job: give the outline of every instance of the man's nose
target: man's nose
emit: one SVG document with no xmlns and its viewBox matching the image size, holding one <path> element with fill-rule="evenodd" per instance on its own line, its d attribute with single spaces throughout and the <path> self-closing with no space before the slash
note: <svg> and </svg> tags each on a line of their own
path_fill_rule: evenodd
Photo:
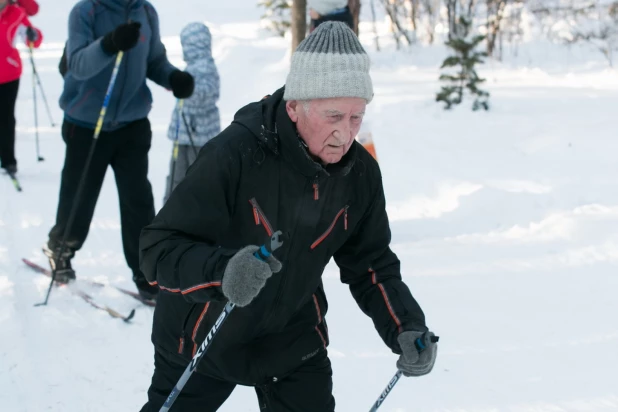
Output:
<svg viewBox="0 0 618 412">
<path fill-rule="evenodd" d="M 343 145 L 347 143 L 351 137 L 351 128 L 346 126 L 340 126 L 338 129 L 333 132 L 333 136 L 337 139 L 338 143 Z"/>
</svg>

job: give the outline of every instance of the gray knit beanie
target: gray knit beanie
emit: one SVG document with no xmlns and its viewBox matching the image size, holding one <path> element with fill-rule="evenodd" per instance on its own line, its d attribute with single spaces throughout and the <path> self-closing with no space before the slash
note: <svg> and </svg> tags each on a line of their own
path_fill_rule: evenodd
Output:
<svg viewBox="0 0 618 412">
<path fill-rule="evenodd" d="M 355 34 L 345 23 L 330 21 L 321 24 L 307 37 L 300 44 L 292 55 L 291 66 L 285 85 L 284 100 L 305 100 L 340 97 L 356 97 L 363 98 L 370 102 L 373 97 L 372 81 L 369 75 L 370 59 Z"/>
</svg>

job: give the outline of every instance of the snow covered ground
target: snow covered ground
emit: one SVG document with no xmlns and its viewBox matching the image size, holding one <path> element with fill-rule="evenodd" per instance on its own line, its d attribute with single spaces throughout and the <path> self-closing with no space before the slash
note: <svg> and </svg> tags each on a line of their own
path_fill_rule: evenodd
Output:
<svg viewBox="0 0 618 412">
<path fill-rule="evenodd" d="M 432 100 L 439 87 L 437 68 L 444 50 L 415 48 L 406 53 L 374 52 L 368 26 L 362 38 L 372 55 L 376 97 L 368 109 L 367 122 L 373 133 L 383 173 L 395 250 L 401 259 L 404 278 L 425 310 L 429 326 L 441 336 L 437 365 L 428 377 L 401 380 L 380 410 L 395 412 L 561 412 L 618 411 L 618 276 L 618 141 L 613 117 L 618 99 L 618 73 L 566 49 L 546 48 L 522 52 L 515 64 L 489 64 L 478 71 L 488 79 L 492 111 L 473 114 L 468 103 L 448 113 Z M 151 310 L 112 290 L 91 290 L 94 297 L 123 312 L 138 308 L 132 324 L 125 324 L 95 310 L 62 288 L 53 290 L 49 307 L 32 307 L 44 298 L 49 279 L 33 273 L 19 261 L 23 256 L 46 265 L 40 250 L 54 221 L 64 148 L 58 127 L 49 127 L 43 104 L 39 104 L 40 140 L 44 162 L 36 162 L 30 67 L 26 61 L 18 103 L 18 156 L 23 193 L 16 193 L 7 178 L 0 180 L 0 408 L 6 412 L 73 411 L 137 411 L 145 401 L 152 371 Z M 178 32 L 191 18 L 208 22 L 214 35 L 214 52 L 222 78 L 222 123 L 227 125 L 238 108 L 271 92 L 284 82 L 288 59 L 287 40 L 267 36 L 259 27 L 257 2 L 206 2 L 193 0 L 178 2 L 154 1 L 162 20 L 162 32 L 172 60 L 182 66 Z M 330 306 L 328 316 L 338 411 L 367 411 L 395 371 L 396 356 L 391 354 L 338 278 L 337 267 L 331 264 L 324 275 Z M 121 248 L 117 197 L 112 174 L 107 175 L 89 237 L 74 263 L 78 276 L 133 288 Z M 43 6 L 33 22 L 43 30 L 47 41 L 35 58 L 57 124 L 63 115 L 56 104 L 63 84 L 56 68 L 66 34 L 66 17 L 73 1 L 63 0 Z M 154 132 L 150 174 L 157 207 L 161 205 L 171 146 L 165 135 L 174 101 L 172 94 L 153 85 L 155 104 L 150 117 Z M 254 392 L 249 388 L 237 388 L 221 412 L 257 411 Z"/>
</svg>

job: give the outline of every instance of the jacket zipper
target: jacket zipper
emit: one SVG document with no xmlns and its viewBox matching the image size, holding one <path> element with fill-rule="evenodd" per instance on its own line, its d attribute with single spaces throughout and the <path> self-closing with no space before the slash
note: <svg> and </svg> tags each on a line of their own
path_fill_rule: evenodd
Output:
<svg viewBox="0 0 618 412">
<path fill-rule="evenodd" d="M 193 349 L 192 356 L 195 356 L 196 351 L 198 346 L 195 339 L 196 339 L 197 333 L 205 316 L 208 311 L 210 303 L 211 302 L 207 302 L 204 307 L 193 329 L 192 338 L 193 344 Z"/>
<path fill-rule="evenodd" d="M 268 236 L 272 236 L 274 232 L 271 225 L 254 197 L 250 201 L 253 207 L 254 218 L 255 220 L 255 224 L 258 225 L 262 224 L 267 232 Z"/>
<path fill-rule="evenodd" d="M 277 315 L 277 310 L 285 290 L 287 279 L 289 274 L 281 279 L 274 301 L 272 308 L 263 324 L 269 324 L 273 318 Z M 254 198 L 250 200 L 254 207 L 254 214 L 256 218 L 256 224 L 260 224 L 257 219 L 261 215 L 263 222 L 270 228 L 269 236 L 272 234 L 272 228 L 268 222 L 262 212 Z M 300 219 L 299 217 L 302 216 L 306 205 L 303 200 L 298 216 L 292 221 L 296 222 L 295 226 L 289 233 L 296 233 Z M 293 250 L 294 237 L 292 236 L 288 244 L 288 250 Z M 307 190 L 306 185 L 303 191 Z"/>
<path fill-rule="evenodd" d="M 328 237 L 334 228 L 337 222 L 342 215 L 344 216 L 344 230 L 347 230 L 348 225 L 348 221 L 347 217 L 348 213 L 348 205 L 347 205 L 339 211 L 335 217 L 333 221 L 326 231 L 316 240 L 315 240 L 311 246 L 312 251 L 314 249 Z"/>
<path fill-rule="evenodd" d="M 191 316 L 197 305 L 197 304 L 192 305 L 192 306 L 184 320 L 181 335 L 179 339 L 179 343 L 178 354 L 182 354 L 184 350 L 185 337 L 186 333 L 186 328 L 189 320 Z"/>
<path fill-rule="evenodd" d="M 318 178 L 316 175 L 316 177 L 313 184 L 314 194 L 314 200 L 318 200 L 319 198 L 319 185 Z"/>
<path fill-rule="evenodd" d="M 311 295 L 313 298 L 316 310 L 317 319 L 318 321 L 315 327 L 315 330 L 319 336 L 322 341 L 324 348 L 328 347 L 327 346 L 327 343 L 325 338 L 321 331 L 320 332 L 319 326 L 322 322 L 322 317 L 321 312 L 317 298 L 316 294 Z"/>
<path fill-rule="evenodd" d="M 318 321 L 317 324 L 319 324 L 322 322 L 321 311 L 319 307 L 319 305 L 316 294 L 314 294 L 312 295 L 314 302 Z"/>
<path fill-rule="evenodd" d="M 270 396 L 270 386 L 269 388 L 270 383 L 266 384 L 261 385 L 261 389 L 263 393 L 264 397 L 264 405 L 262 405 L 260 405 L 260 410 L 263 411 L 268 412 L 272 411 L 271 407 Z M 263 409 L 262 410 L 262 406 L 265 408 Z"/>
</svg>

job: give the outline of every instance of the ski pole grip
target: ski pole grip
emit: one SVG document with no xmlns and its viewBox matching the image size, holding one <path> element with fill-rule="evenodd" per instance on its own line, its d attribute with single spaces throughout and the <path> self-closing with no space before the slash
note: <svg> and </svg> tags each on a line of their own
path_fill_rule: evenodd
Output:
<svg viewBox="0 0 618 412">
<path fill-rule="evenodd" d="M 268 242 L 261 246 L 254 254 L 255 257 L 263 261 L 267 261 L 267 260 L 272 254 L 272 252 L 279 248 L 283 243 L 286 237 L 283 233 L 279 230 L 270 237 Z"/>
<path fill-rule="evenodd" d="M 415 344 L 417 351 L 420 353 L 424 350 L 432 343 L 436 343 L 439 341 L 439 337 L 429 333 L 430 332 L 425 332 L 422 336 L 416 339 Z"/>
</svg>

